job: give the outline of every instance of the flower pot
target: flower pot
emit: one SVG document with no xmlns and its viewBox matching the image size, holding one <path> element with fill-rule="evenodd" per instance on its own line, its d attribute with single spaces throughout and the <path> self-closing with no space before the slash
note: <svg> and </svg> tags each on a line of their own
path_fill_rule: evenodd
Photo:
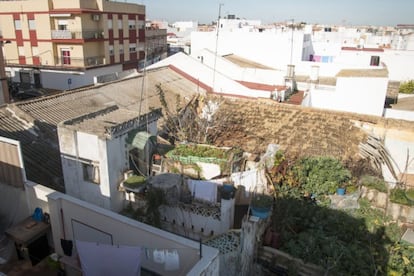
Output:
<svg viewBox="0 0 414 276">
<path fill-rule="evenodd" d="M 346 191 L 346 188 L 337 188 L 337 192 L 336 190 L 337 195 L 341 195 L 341 196 L 345 195 Z"/>
</svg>

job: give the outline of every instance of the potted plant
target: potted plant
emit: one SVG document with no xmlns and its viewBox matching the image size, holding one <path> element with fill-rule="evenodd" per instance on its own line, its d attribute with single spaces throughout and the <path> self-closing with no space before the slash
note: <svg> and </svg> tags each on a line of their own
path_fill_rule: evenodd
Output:
<svg viewBox="0 0 414 276">
<path fill-rule="evenodd" d="M 268 195 L 264 194 L 257 194 L 252 197 L 252 198 L 250 206 L 252 214 L 252 215 L 263 219 L 267 218 L 270 214 L 271 208 L 273 204 L 273 196 Z"/>
</svg>

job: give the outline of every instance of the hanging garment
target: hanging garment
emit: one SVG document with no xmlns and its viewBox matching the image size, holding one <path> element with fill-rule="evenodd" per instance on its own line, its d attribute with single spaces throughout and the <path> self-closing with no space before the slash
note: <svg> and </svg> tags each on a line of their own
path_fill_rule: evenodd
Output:
<svg viewBox="0 0 414 276">
<path fill-rule="evenodd" d="M 104 244 L 100 244 L 93 242 L 76 241 L 76 246 L 80 261 L 83 275 L 86 276 L 116 275 L 131 276 L 135 276 L 140 275 L 141 267 L 141 247 L 117 246 Z"/>
<path fill-rule="evenodd" d="M 195 198 L 208 201 L 213 203 L 217 201 L 217 185 L 215 182 L 207 181 L 192 180 L 188 180 L 187 184 L 189 189 L 191 193 L 194 197 Z"/>
<path fill-rule="evenodd" d="M 163 264 L 165 261 L 165 250 L 160 250 L 154 249 L 153 254 L 153 261 L 156 263 Z"/>
<path fill-rule="evenodd" d="M 179 263 L 179 255 L 177 250 L 171 250 L 173 251 L 167 250 L 165 250 L 165 262 L 164 269 L 167 271 L 171 271 L 178 270 L 180 266 Z"/>
</svg>

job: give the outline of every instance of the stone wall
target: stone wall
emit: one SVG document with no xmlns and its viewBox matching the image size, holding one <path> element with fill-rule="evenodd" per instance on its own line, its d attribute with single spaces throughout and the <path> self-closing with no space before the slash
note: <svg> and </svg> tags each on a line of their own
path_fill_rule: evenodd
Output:
<svg viewBox="0 0 414 276">
<path fill-rule="evenodd" d="M 395 203 L 391 202 L 387 193 L 381 192 L 377 190 L 368 188 L 363 186 L 361 189 L 361 197 L 369 200 L 374 207 L 382 210 L 394 220 L 400 222 L 398 223 L 414 224 L 414 207 Z"/>
</svg>

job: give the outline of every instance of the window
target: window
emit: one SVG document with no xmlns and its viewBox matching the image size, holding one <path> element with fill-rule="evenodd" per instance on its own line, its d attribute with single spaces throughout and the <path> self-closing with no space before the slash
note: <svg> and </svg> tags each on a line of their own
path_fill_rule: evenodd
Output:
<svg viewBox="0 0 414 276">
<path fill-rule="evenodd" d="M 28 21 L 29 25 L 29 29 L 32 30 L 36 30 L 36 27 L 35 20 L 30 20 Z"/>
<path fill-rule="evenodd" d="M 118 19 L 118 29 L 123 29 L 122 19 Z"/>
<path fill-rule="evenodd" d="M 58 30 L 67 30 L 67 26 L 68 24 L 67 20 L 58 20 Z"/>
<path fill-rule="evenodd" d="M 70 65 L 71 64 L 70 51 L 67 49 L 62 49 L 61 52 L 62 60 L 62 64 L 66 65 Z"/>
<path fill-rule="evenodd" d="M 91 182 L 96 184 L 100 184 L 99 170 L 99 166 L 95 164 L 92 164 L 82 163 L 83 175 L 83 179 L 86 181 Z"/>
<path fill-rule="evenodd" d="M 114 55 L 114 46 L 113 45 L 109 45 L 109 55 Z"/>
<path fill-rule="evenodd" d="M 21 47 L 18 47 L 18 52 L 19 56 L 25 56 L 25 51 L 23 46 L 19 46 Z"/>
<path fill-rule="evenodd" d="M 124 46 L 125 45 L 121 44 L 119 46 L 119 54 L 124 54 Z"/>
<path fill-rule="evenodd" d="M 144 21 L 138 21 L 138 25 L 139 29 L 144 29 L 145 28 L 145 24 Z"/>
<path fill-rule="evenodd" d="M 135 20 L 128 20 L 128 27 L 131 31 L 131 29 L 136 29 L 136 25 Z"/>
<path fill-rule="evenodd" d="M 136 52 L 136 45 L 137 44 L 133 43 L 129 45 L 129 52 L 131 53 Z"/>
<path fill-rule="evenodd" d="M 32 56 L 38 56 L 39 54 L 38 47 L 32 47 Z"/>
<path fill-rule="evenodd" d="M 107 23 L 108 29 L 112 29 L 113 27 L 113 23 L 112 19 L 108 19 Z"/>
<path fill-rule="evenodd" d="M 14 23 L 16 31 L 17 30 L 21 30 L 21 21 L 19 20 L 15 20 Z"/>
</svg>

